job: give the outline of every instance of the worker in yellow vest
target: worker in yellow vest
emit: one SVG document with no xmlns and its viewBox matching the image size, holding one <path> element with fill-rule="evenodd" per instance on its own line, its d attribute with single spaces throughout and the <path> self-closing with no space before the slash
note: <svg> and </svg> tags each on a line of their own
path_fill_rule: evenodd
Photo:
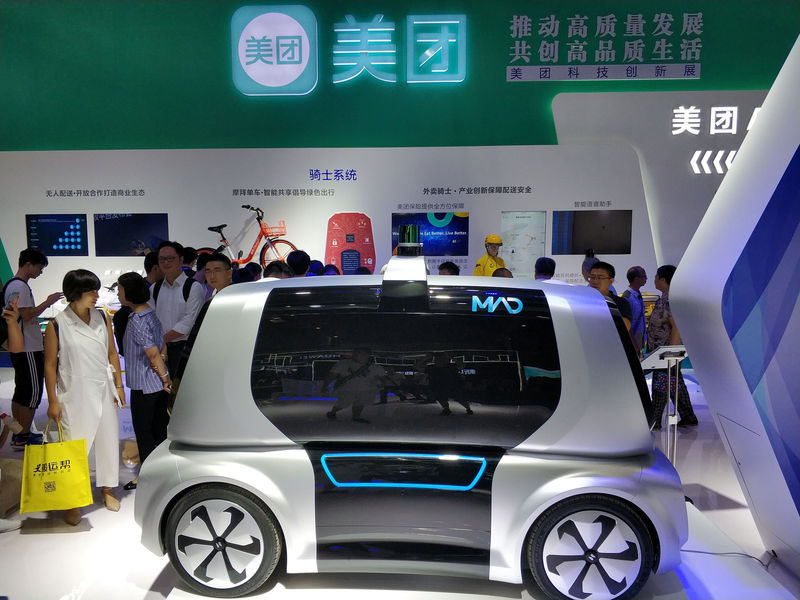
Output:
<svg viewBox="0 0 800 600">
<path fill-rule="evenodd" d="M 486 254 L 479 259 L 474 270 L 473 275 L 478 276 L 491 276 L 496 269 L 505 267 L 505 263 L 503 259 L 498 256 L 499 249 L 503 244 L 501 237 L 496 234 L 491 234 L 486 236 L 485 241 Z"/>
</svg>

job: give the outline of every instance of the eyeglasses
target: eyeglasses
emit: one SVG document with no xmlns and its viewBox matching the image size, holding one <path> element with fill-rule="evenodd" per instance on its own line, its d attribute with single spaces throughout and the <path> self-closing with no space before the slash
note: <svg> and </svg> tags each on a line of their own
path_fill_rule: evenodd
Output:
<svg viewBox="0 0 800 600">
<path fill-rule="evenodd" d="M 164 256 L 159 256 L 158 258 L 158 262 L 170 262 L 174 261 L 178 259 L 178 255 L 168 255 Z"/>
<path fill-rule="evenodd" d="M 232 270 L 229 268 L 215 268 L 213 269 L 208 269 L 205 271 L 207 275 L 217 275 Z"/>
<path fill-rule="evenodd" d="M 611 279 L 611 277 L 606 276 L 591 275 L 587 278 L 591 281 Z"/>
</svg>

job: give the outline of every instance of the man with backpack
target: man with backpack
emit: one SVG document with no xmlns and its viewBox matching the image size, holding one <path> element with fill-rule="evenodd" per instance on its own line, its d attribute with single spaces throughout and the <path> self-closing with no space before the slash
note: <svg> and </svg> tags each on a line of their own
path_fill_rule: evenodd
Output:
<svg viewBox="0 0 800 600">
<path fill-rule="evenodd" d="M 165 332 L 164 337 L 167 365 L 171 374 L 174 378 L 182 351 L 199 312 L 205 301 L 205 290 L 202 284 L 187 276 L 182 267 L 183 246 L 177 242 L 165 241 L 159 245 L 157 253 L 159 266 L 165 278 L 151 286 L 151 298 L 150 303 L 154 308 Z"/>
<path fill-rule="evenodd" d="M 42 399 L 44 370 L 43 337 L 38 321 L 38 316 L 62 297 L 61 291 L 52 293 L 39 305 L 35 304 L 29 281 L 38 277 L 48 263 L 47 257 L 37 249 L 27 248 L 20 253 L 17 273 L 3 286 L 3 306 L 8 306 L 16 297 L 24 340 L 23 352 L 10 354 L 11 361 L 15 371 L 15 389 L 12 398 L 12 416 L 22 425 L 22 431 L 18 434 L 13 434 L 11 444 L 14 450 L 21 451 L 29 443 L 42 443 L 42 434 L 30 434 L 30 428 L 36 411 Z"/>
</svg>

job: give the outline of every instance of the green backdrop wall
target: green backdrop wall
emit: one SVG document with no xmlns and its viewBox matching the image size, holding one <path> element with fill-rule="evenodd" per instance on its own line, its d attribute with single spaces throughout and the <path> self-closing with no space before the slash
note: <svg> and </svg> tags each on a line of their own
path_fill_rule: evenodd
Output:
<svg viewBox="0 0 800 600">
<path fill-rule="evenodd" d="M 28 2 L 6 0 L 0 4 L 0 150 L 280 147 L 350 147 L 551 144 L 556 142 L 550 103 L 557 92 L 598 91 L 664 91 L 769 88 L 800 30 L 800 0 L 729 0 L 641 2 L 623 1 L 433 1 L 317 0 L 305 3 L 317 17 L 320 49 L 318 86 L 306 96 L 248 97 L 234 89 L 231 72 L 231 16 L 238 7 L 260 4 L 212 0 L 124 1 L 113 0 Z M 593 45 L 591 22 L 597 17 L 611 12 L 623 20 L 627 13 L 641 13 L 648 21 L 658 12 L 674 14 L 678 30 L 681 13 L 703 13 L 701 78 L 692 80 L 573 82 L 507 82 L 506 73 L 512 39 L 509 28 L 514 15 L 529 15 L 534 23 L 534 52 L 537 20 L 551 14 L 563 21 L 576 14 L 590 17 L 589 50 Z M 425 14 L 464 14 L 467 20 L 467 75 L 463 83 L 433 86 L 383 82 L 363 75 L 343 85 L 333 86 L 330 49 L 335 42 L 334 25 L 350 13 L 363 22 L 379 14 L 400 26 L 411 12 Z"/>
</svg>

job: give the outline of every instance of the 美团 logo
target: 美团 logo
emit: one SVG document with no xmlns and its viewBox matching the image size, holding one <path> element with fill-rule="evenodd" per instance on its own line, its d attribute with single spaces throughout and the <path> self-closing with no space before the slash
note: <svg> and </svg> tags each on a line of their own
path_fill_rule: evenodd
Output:
<svg viewBox="0 0 800 600">
<path fill-rule="evenodd" d="M 406 49 L 405 66 L 406 83 L 436 83 L 463 82 L 466 77 L 466 15 L 410 15 L 406 17 L 405 45 Z M 333 84 L 346 83 L 358 77 L 372 77 L 383 82 L 394 83 L 398 81 L 398 51 L 396 23 L 377 13 L 369 20 L 359 20 L 349 13 L 343 21 L 334 24 L 335 43 L 333 47 Z"/>
<path fill-rule="evenodd" d="M 242 93 L 248 95 L 302 95 L 311 92 L 316 86 L 318 78 L 317 47 L 317 22 L 315 16 L 307 7 L 296 5 L 274 6 L 244 6 L 235 11 L 231 20 L 232 63 L 234 85 Z"/>
</svg>

